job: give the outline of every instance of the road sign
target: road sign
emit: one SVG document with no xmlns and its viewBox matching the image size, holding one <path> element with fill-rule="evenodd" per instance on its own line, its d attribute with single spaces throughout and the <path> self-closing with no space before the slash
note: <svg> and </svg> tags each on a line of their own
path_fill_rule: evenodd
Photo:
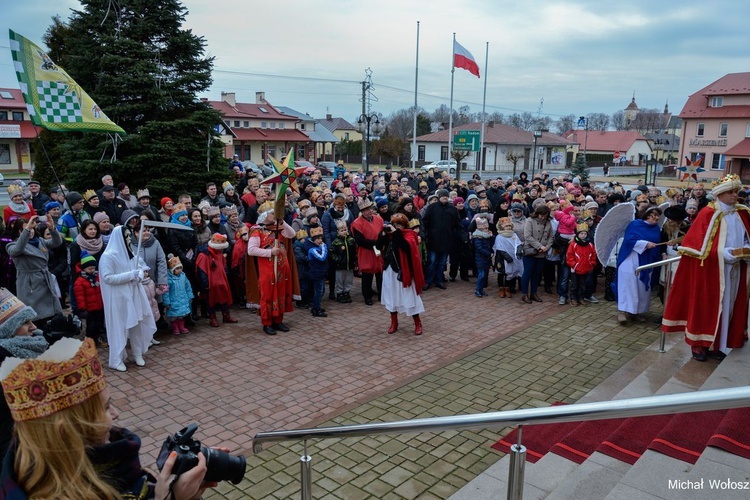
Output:
<svg viewBox="0 0 750 500">
<path fill-rule="evenodd" d="M 615 159 L 619 159 L 620 157 L 620 151 L 615 151 L 614 153 L 614 157 Z"/>
<path fill-rule="evenodd" d="M 453 149 L 459 151 L 479 151 L 480 139 L 481 131 L 471 130 L 458 130 L 454 132 L 453 143 Z"/>
</svg>

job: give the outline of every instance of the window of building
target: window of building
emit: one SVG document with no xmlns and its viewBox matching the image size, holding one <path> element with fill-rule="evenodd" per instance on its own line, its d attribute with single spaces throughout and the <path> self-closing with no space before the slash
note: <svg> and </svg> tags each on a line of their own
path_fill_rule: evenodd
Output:
<svg viewBox="0 0 750 500">
<path fill-rule="evenodd" d="M 19 112 L 16 111 L 12 112 L 12 119 L 15 121 L 23 121 L 24 117 L 23 112 Z"/>
<path fill-rule="evenodd" d="M 239 157 L 241 154 L 241 146 L 239 145 L 235 145 L 234 148 L 234 154 L 238 155 Z"/>
<path fill-rule="evenodd" d="M 261 123 L 261 127 L 262 129 L 266 129 L 267 127 L 267 122 L 263 121 Z"/>
<path fill-rule="evenodd" d="M 240 122 L 239 120 L 235 120 L 234 123 L 234 127 L 239 128 L 240 126 Z"/>
<path fill-rule="evenodd" d="M 266 158 L 267 158 L 271 156 L 276 157 L 276 147 L 274 146 L 266 146 Z"/>
<path fill-rule="evenodd" d="M 746 126 L 746 137 L 750 137 L 750 124 L 749 122 Z"/>
<path fill-rule="evenodd" d="M 714 170 L 724 170 L 725 164 L 725 157 L 723 154 L 719 153 L 714 153 L 712 158 L 712 162 L 711 169 Z"/>
<path fill-rule="evenodd" d="M 306 130 L 306 125 L 305 123 L 301 123 L 300 126 L 300 130 Z"/>
<path fill-rule="evenodd" d="M 8 112 L 6 111 L 0 111 L 0 120 L 7 121 L 8 119 Z"/>
<path fill-rule="evenodd" d="M 270 127 L 271 129 L 275 129 L 276 127 L 276 122 L 270 122 Z"/>
<path fill-rule="evenodd" d="M 347 140 L 347 142 L 350 138 L 349 133 L 347 132 L 345 133 L 344 134 L 344 140 Z"/>
<path fill-rule="evenodd" d="M 264 113 L 268 114 L 269 112 L 266 108 L 262 107 L 257 108 L 263 113 Z"/>
<path fill-rule="evenodd" d="M 703 123 L 698 123 L 697 126 L 696 136 L 700 137 L 704 136 L 705 126 L 705 124 Z"/>
<path fill-rule="evenodd" d="M 726 123 L 720 123 L 719 128 L 719 137 L 727 137 L 728 131 L 728 124 Z"/>
<path fill-rule="evenodd" d="M 245 145 L 244 148 L 244 154 L 243 159 L 246 160 L 250 160 L 251 156 L 251 146 L 249 145 Z"/>
<path fill-rule="evenodd" d="M 8 144 L 0 144 L 0 164 L 10 164 L 10 145 Z"/>
<path fill-rule="evenodd" d="M 282 129 L 286 128 L 285 127 L 285 126 L 284 122 L 279 122 L 279 127 L 277 128 Z"/>
<path fill-rule="evenodd" d="M 224 122 L 227 128 L 231 128 L 231 121 L 229 120 L 225 120 Z"/>
<path fill-rule="evenodd" d="M 448 158 L 448 146 L 441 146 L 441 149 L 440 160 L 447 160 Z"/>
<path fill-rule="evenodd" d="M 13 99 L 13 97 L 11 93 L 7 91 L 0 91 L 0 97 L 3 99 Z"/>
<path fill-rule="evenodd" d="M 711 107 L 722 107 L 723 105 L 723 97 L 719 96 L 713 96 L 711 102 Z"/>
<path fill-rule="evenodd" d="M 244 128 L 248 128 L 250 127 L 249 122 L 250 121 L 243 121 L 243 126 Z"/>
<path fill-rule="evenodd" d="M 426 150 L 426 146 L 424 145 L 418 145 L 418 154 L 417 161 L 425 161 Z"/>
</svg>

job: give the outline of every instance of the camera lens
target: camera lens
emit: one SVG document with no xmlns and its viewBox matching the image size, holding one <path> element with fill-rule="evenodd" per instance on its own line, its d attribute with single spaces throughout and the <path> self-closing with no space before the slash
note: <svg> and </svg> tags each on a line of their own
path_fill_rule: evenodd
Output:
<svg viewBox="0 0 750 500">
<path fill-rule="evenodd" d="M 242 480 L 244 476 L 246 468 L 246 460 L 244 456 L 233 456 L 228 453 L 222 451 L 201 446 L 201 451 L 204 455 L 206 459 L 207 471 L 204 480 L 212 482 L 226 481 L 230 481 L 234 484 L 239 484 Z"/>
</svg>

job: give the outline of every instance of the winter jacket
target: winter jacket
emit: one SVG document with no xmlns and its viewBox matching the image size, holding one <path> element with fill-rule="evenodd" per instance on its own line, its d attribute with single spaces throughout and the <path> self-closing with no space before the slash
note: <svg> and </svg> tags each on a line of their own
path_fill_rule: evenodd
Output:
<svg viewBox="0 0 750 500">
<path fill-rule="evenodd" d="M 163 294 L 162 301 L 165 308 L 165 316 L 171 318 L 178 318 L 186 316 L 191 313 L 191 301 L 194 296 L 191 285 L 184 272 L 176 275 L 169 271 L 167 279 L 169 287 L 167 292 Z"/>
<path fill-rule="evenodd" d="M 524 229 L 524 238 L 523 255 L 538 258 L 545 258 L 547 253 L 537 251 L 542 247 L 550 247 L 553 241 L 554 233 L 552 226 L 549 220 L 543 220 L 537 217 L 530 217 L 526 219 Z"/>
<path fill-rule="evenodd" d="M 580 243 L 577 239 L 573 239 L 568 246 L 566 257 L 566 264 L 570 267 L 572 272 L 578 275 L 584 275 L 590 273 L 596 265 L 597 260 L 596 251 L 593 244 L 587 241 L 585 244 Z"/>
<path fill-rule="evenodd" d="M 89 312 L 94 311 L 102 311 L 104 308 L 99 279 L 97 271 L 93 276 L 83 272 L 75 281 L 73 286 L 73 290 L 75 297 L 77 310 Z"/>
<path fill-rule="evenodd" d="M 305 248 L 307 252 L 309 263 L 309 278 L 314 281 L 325 280 L 327 276 L 328 266 L 328 249 L 325 244 L 317 245 L 309 238 L 305 240 Z"/>
<path fill-rule="evenodd" d="M 337 236 L 332 242 L 329 247 L 329 257 L 333 265 L 336 270 L 353 270 L 357 264 L 357 258 L 356 247 L 354 239 L 350 236 L 343 237 Z"/>
<path fill-rule="evenodd" d="M 159 241 L 153 235 L 142 242 L 139 257 L 150 267 L 150 274 L 157 285 L 163 285 L 167 283 L 167 265 L 165 253 Z M 138 250 L 138 244 L 136 239 L 131 243 L 130 248 L 134 255 Z"/>
<path fill-rule="evenodd" d="M 149 277 L 142 280 L 142 284 L 146 293 L 152 312 L 154 319 L 154 321 L 158 321 L 160 318 L 160 314 L 158 306 L 157 297 L 159 293 L 157 290 L 156 285 L 152 279 Z"/>
<path fill-rule="evenodd" d="M 428 251 L 440 253 L 449 253 L 451 249 L 451 244 L 454 238 L 452 237 L 459 226 L 459 215 L 457 209 L 450 203 L 443 204 L 439 201 L 428 206 L 422 220 L 427 236 L 427 247 Z"/>
<path fill-rule="evenodd" d="M 335 239 L 337 234 L 336 221 L 341 219 L 345 220 L 348 228 L 350 228 L 354 218 L 352 213 L 346 206 L 343 212 L 338 212 L 333 206 L 324 213 L 324 214 L 321 220 L 321 225 L 324 232 L 324 241 L 329 247 L 334 238 Z"/>
<path fill-rule="evenodd" d="M 168 240 L 169 252 L 178 257 L 183 265 L 185 270 L 192 274 L 195 266 L 197 239 L 194 231 L 190 231 L 175 229 L 170 229 L 168 232 Z"/>
<path fill-rule="evenodd" d="M 494 239 L 489 231 L 487 233 L 476 230 L 472 235 L 472 243 L 474 248 L 475 262 L 478 269 L 489 269 L 492 264 L 492 250 L 494 242 Z"/>
<path fill-rule="evenodd" d="M 574 209 L 573 205 L 568 205 L 562 210 L 558 210 L 554 212 L 554 217 L 559 223 L 558 232 L 563 235 L 574 235 L 576 230 L 576 217 L 572 213 Z"/>
</svg>

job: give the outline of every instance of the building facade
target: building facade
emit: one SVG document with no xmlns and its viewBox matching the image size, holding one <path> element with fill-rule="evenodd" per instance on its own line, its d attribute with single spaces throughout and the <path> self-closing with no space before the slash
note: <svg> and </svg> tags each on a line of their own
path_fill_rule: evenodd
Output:
<svg viewBox="0 0 750 500">
<path fill-rule="evenodd" d="M 28 173 L 33 171 L 31 144 L 36 138 L 36 131 L 29 117 L 24 99 L 20 90 L 16 89 L 0 89 L 0 173 L 4 174 L 21 173 Z"/>
</svg>

